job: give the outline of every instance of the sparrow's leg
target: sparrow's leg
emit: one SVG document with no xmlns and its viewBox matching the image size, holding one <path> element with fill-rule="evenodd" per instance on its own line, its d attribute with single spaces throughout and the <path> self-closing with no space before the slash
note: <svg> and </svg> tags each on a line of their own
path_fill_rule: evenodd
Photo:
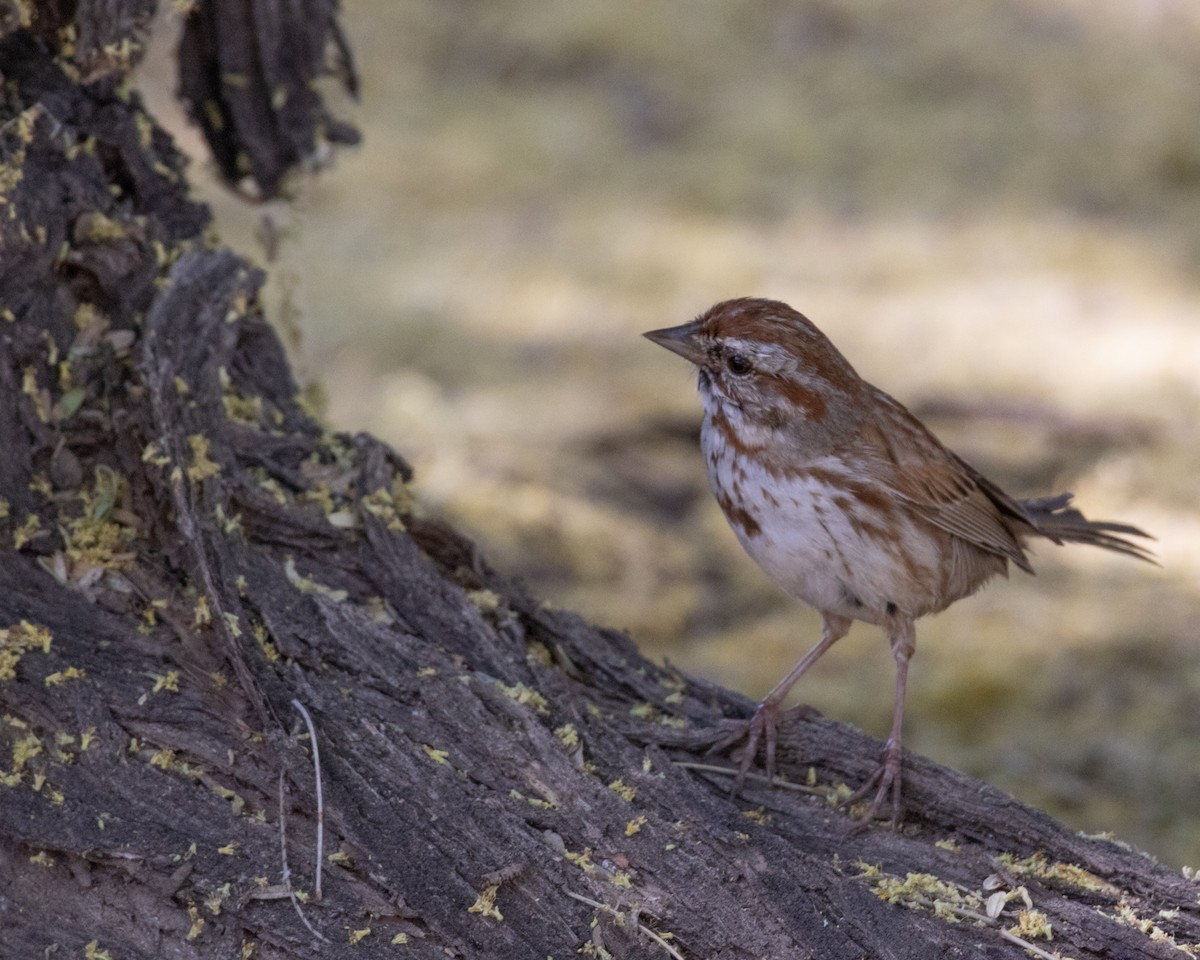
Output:
<svg viewBox="0 0 1200 960">
<path fill-rule="evenodd" d="M 910 617 L 896 616 L 885 625 L 897 668 L 895 702 L 891 733 L 882 753 L 880 765 L 867 780 L 843 805 L 849 806 L 865 798 L 874 789 L 875 795 L 861 822 L 865 824 L 879 817 L 884 810 L 889 810 L 891 828 L 898 829 L 903 816 L 902 793 L 902 730 L 908 666 L 915 649 L 915 623 Z"/>
<path fill-rule="evenodd" d="M 731 795 L 736 795 L 743 787 L 748 773 L 755 760 L 760 741 L 765 743 L 765 771 L 769 781 L 773 779 L 775 771 L 777 728 L 782 703 L 798 680 L 833 644 L 847 633 L 852 621 L 847 618 L 825 613 L 823 617 L 823 629 L 821 639 L 770 692 L 747 722 L 709 748 L 709 753 L 719 752 L 745 738 L 746 744 L 743 750 L 738 772 L 734 780 Z"/>
</svg>

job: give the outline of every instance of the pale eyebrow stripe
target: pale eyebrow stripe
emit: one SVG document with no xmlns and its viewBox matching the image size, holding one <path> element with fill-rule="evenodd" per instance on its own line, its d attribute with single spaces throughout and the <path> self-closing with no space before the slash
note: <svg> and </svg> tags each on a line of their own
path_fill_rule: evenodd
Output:
<svg viewBox="0 0 1200 960">
<path fill-rule="evenodd" d="M 779 344 L 767 343 L 757 340 L 753 341 L 741 338 L 727 338 L 724 342 L 727 349 L 754 357 L 775 359 L 781 361 L 786 360 L 789 352 Z"/>
</svg>

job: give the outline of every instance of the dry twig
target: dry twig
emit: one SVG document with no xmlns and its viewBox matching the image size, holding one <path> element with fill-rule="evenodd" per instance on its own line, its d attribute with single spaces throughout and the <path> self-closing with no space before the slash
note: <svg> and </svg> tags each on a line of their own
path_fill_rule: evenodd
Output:
<svg viewBox="0 0 1200 960">
<path fill-rule="evenodd" d="M 322 876 L 324 829 L 323 793 L 319 749 L 314 725 L 308 711 L 296 698 L 290 702 L 302 715 L 308 730 L 313 758 L 317 812 L 317 828 L 314 888 L 314 899 L 319 903 L 322 898 Z"/>
</svg>

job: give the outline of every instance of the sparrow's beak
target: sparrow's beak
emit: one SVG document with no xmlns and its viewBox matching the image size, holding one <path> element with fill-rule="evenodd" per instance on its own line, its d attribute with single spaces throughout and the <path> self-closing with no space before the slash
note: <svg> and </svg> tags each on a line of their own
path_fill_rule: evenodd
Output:
<svg viewBox="0 0 1200 960">
<path fill-rule="evenodd" d="M 644 337 L 698 365 L 702 365 L 707 359 L 706 354 L 698 342 L 699 322 L 695 321 L 679 326 L 650 331 L 643 334 Z"/>
</svg>

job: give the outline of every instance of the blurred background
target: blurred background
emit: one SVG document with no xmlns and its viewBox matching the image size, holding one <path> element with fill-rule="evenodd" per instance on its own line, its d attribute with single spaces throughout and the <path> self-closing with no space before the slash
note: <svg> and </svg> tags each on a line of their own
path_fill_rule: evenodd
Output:
<svg viewBox="0 0 1200 960">
<path fill-rule="evenodd" d="M 1192 0 L 816 0 L 801 3 L 602 0 L 349 0 L 343 18 L 363 76 L 363 103 L 342 109 L 363 128 L 365 143 L 314 180 L 295 183 L 294 203 L 251 207 L 217 186 L 199 142 L 172 105 L 171 38 L 178 15 L 167 12 L 141 82 L 150 105 L 197 158 L 193 173 L 226 241 L 272 267 L 266 305 L 288 340 L 300 377 L 320 386 L 331 425 L 381 435 L 413 463 L 422 509 L 448 518 L 478 540 L 486 556 L 552 602 L 630 632 L 645 652 L 757 698 L 818 638 L 819 617 L 777 591 L 742 553 L 710 496 L 695 437 L 701 411 L 688 365 L 637 336 L 643 330 L 687 321 L 718 299 L 749 294 L 785 299 L 815 320 L 867 378 L 900 398 L 967 459 L 1018 496 L 1074 490 L 1089 516 L 1129 520 L 1157 534 L 1162 570 L 1082 547 L 1037 549 L 1038 577 L 1015 574 L 919 625 L 905 733 L 908 747 L 984 778 L 1088 832 L 1110 831 L 1172 865 L 1200 865 L 1200 10 Z M 798 687 L 795 698 L 883 737 L 892 707 L 893 662 L 878 629 L 859 624 Z"/>
</svg>

